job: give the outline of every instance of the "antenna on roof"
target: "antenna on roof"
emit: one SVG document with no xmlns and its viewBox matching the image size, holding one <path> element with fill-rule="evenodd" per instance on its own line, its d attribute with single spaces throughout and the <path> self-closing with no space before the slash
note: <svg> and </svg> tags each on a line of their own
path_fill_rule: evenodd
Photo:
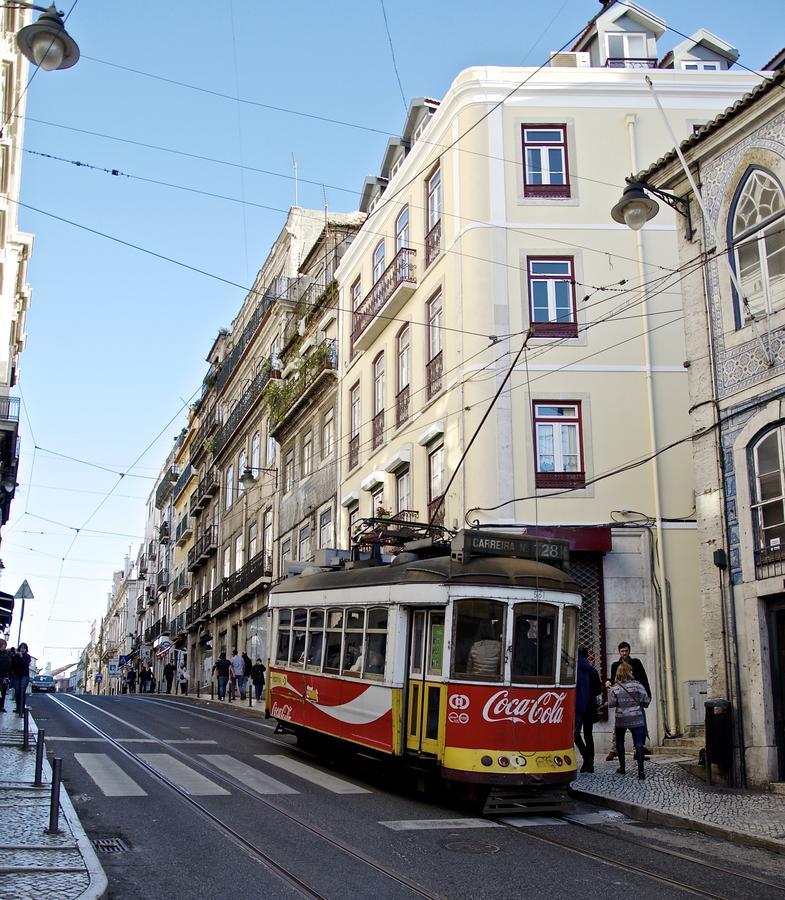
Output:
<svg viewBox="0 0 785 900">
<path fill-rule="evenodd" d="M 294 153 L 292 153 L 292 158 L 294 178 L 295 198 L 295 207 L 299 207 L 298 192 L 298 168 L 297 161 L 295 157 Z"/>
</svg>

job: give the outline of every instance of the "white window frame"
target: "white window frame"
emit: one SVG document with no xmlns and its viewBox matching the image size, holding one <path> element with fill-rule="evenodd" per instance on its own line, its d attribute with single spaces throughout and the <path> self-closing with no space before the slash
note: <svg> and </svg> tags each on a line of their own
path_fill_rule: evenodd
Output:
<svg viewBox="0 0 785 900">
<path fill-rule="evenodd" d="M 225 497 L 225 509 L 230 509 L 234 501 L 234 467 L 231 463 L 226 470 Z"/>
</svg>

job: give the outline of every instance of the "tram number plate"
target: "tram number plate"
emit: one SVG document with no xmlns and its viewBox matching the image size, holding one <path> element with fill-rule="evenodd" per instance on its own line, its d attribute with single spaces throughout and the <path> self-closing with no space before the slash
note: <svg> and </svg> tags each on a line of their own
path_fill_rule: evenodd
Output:
<svg viewBox="0 0 785 900">
<path fill-rule="evenodd" d="M 515 537 L 502 533 L 475 532 L 463 530 L 452 541 L 452 554 L 454 558 L 466 561 L 475 556 L 496 556 L 540 560 L 552 563 L 566 562 L 569 554 L 569 542 L 564 540 L 538 538 L 533 536 Z"/>
</svg>

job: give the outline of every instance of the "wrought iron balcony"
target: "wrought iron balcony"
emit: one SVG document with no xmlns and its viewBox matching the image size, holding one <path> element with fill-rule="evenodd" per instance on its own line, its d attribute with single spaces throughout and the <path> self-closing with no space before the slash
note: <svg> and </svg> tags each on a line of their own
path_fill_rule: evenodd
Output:
<svg viewBox="0 0 785 900">
<path fill-rule="evenodd" d="M 168 587 L 169 581 L 169 575 L 168 570 L 162 568 L 158 572 L 156 582 L 156 587 L 159 592 L 164 591 Z"/>
<path fill-rule="evenodd" d="M 175 483 L 173 490 L 173 502 L 176 502 L 182 492 L 195 472 L 190 462 L 185 467 Z"/>
<path fill-rule="evenodd" d="M 183 571 L 178 574 L 175 579 L 173 585 L 173 597 L 177 598 L 182 595 L 187 593 L 190 589 L 191 585 L 191 579 L 189 571 Z"/>
<path fill-rule="evenodd" d="M 441 526 L 444 526 L 445 518 L 445 504 L 443 501 L 443 495 L 435 497 L 428 503 L 428 510 L 429 524 Z"/>
<path fill-rule="evenodd" d="M 200 416 L 200 425 L 191 447 L 190 454 L 190 463 L 196 465 L 208 448 L 206 444 L 207 440 L 220 423 L 217 408 L 214 404 L 203 416 Z"/>
<path fill-rule="evenodd" d="M 259 371 L 232 410 L 223 426 L 218 430 L 213 439 L 213 453 L 217 456 L 226 445 L 247 415 L 256 404 L 270 380 L 279 377 L 279 373 L 268 366 L 263 366 Z"/>
<path fill-rule="evenodd" d="M 144 597 L 137 598 L 136 611 L 137 617 L 144 614 L 146 604 L 145 603 Z"/>
<path fill-rule="evenodd" d="M 657 64 L 657 58 L 609 57 L 608 57 L 604 66 L 610 68 L 639 69 L 648 69 L 655 68 Z"/>
<path fill-rule="evenodd" d="M 258 584 L 269 583 L 272 576 L 272 555 L 262 551 L 250 560 L 228 578 L 228 600 L 236 600 L 247 593 Z"/>
<path fill-rule="evenodd" d="M 415 251 L 409 248 L 401 248 L 352 315 L 352 330 L 351 337 L 353 350 L 360 349 L 370 343 L 388 322 L 399 310 L 405 301 L 416 290 L 416 260 Z"/>
<path fill-rule="evenodd" d="M 215 612 L 217 610 L 227 602 L 229 593 L 229 579 L 225 578 L 212 590 L 211 597 L 211 611 Z"/>
<path fill-rule="evenodd" d="M 426 364 L 426 393 L 429 400 L 441 391 L 442 387 L 443 363 L 443 356 L 441 350 Z"/>
<path fill-rule="evenodd" d="M 275 438 L 285 426 L 289 423 L 314 395 L 319 385 L 324 384 L 327 378 L 333 379 L 337 365 L 337 352 L 335 340 L 328 340 L 319 345 L 306 357 L 301 371 L 291 379 L 277 381 L 269 390 L 268 395 L 271 423 L 270 435 Z"/>
<path fill-rule="evenodd" d="M 152 605 L 156 602 L 157 596 L 157 590 L 156 586 L 152 585 L 148 585 L 145 589 L 145 597 L 148 605 Z"/>
<path fill-rule="evenodd" d="M 138 565 L 138 574 L 140 577 L 146 575 L 148 570 L 147 563 L 147 558 L 143 553 L 140 557 Z"/>
<path fill-rule="evenodd" d="M 349 441 L 348 454 L 348 466 L 350 471 L 357 467 L 359 463 L 359 440 L 360 442 L 359 434 L 358 434 L 351 437 Z"/>
<path fill-rule="evenodd" d="M 19 422 L 20 399 L 16 397 L 0 396 L 0 421 L 9 422 Z"/>
<path fill-rule="evenodd" d="M 185 514 L 177 524 L 175 532 L 175 541 L 177 546 L 181 545 L 193 534 L 193 523 L 190 515 Z"/>
<path fill-rule="evenodd" d="M 180 473 L 175 466 L 171 466 L 163 474 L 161 480 L 156 489 L 155 498 L 155 505 L 157 509 L 161 509 L 169 495 L 173 492 L 174 485 L 177 481 Z"/>
<path fill-rule="evenodd" d="M 755 550 L 754 556 L 755 560 L 755 576 L 756 580 L 772 577 L 780 577 L 785 575 L 785 548 L 781 549 L 777 548 L 764 548 Z"/>
<path fill-rule="evenodd" d="M 384 422 L 385 418 L 383 408 L 373 416 L 372 423 L 372 450 L 377 448 L 384 442 Z"/>
<path fill-rule="evenodd" d="M 441 251 L 442 227 L 442 222 L 440 218 L 432 227 L 425 237 L 425 263 L 426 269 L 434 261 Z"/>
<path fill-rule="evenodd" d="M 163 545 L 167 545 L 169 543 L 170 537 L 169 525 L 167 521 L 163 521 L 159 527 L 159 543 Z"/>
<path fill-rule="evenodd" d="M 211 524 L 201 531 L 197 533 L 193 548 L 189 549 L 187 557 L 187 568 L 191 571 L 195 571 L 211 554 L 217 551 L 217 527 Z"/>
<path fill-rule="evenodd" d="M 569 489 L 582 488 L 585 484 L 585 472 L 581 471 L 555 471 L 549 472 L 535 471 L 535 486 L 538 488 L 562 488 Z"/>
<path fill-rule="evenodd" d="M 220 486 L 218 475 L 214 467 L 210 467 L 205 475 L 200 481 L 196 493 L 191 497 L 190 508 L 190 515 L 197 516 L 203 508 L 209 505 L 210 498 L 217 492 Z"/>
<path fill-rule="evenodd" d="M 396 397 L 396 427 L 399 427 L 409 420 L 410 413 L 410 386 L 407 385 L 399 391 Z"/>
<path fill-rule="evenodd" d="M 155 540 L 151 540 L 148 544 L 147 552 L 148 562 L 151 564 L 155 562 L 157 554 L 157 548 Z"/>
</svg>

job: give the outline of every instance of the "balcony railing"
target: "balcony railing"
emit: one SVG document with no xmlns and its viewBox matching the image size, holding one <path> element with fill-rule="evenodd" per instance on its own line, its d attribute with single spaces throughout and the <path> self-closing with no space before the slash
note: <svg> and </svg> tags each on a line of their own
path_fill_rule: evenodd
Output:
<svg viewBox="0 0 785 900">
<path fill-rule="evenodd" d="M 255 556 L 229 577 L 228 582 L 228 600 L 237 598 L 264 578 L 268 583 L 272 576 L 272 555 L 263 551 Z"/>
<path fill-rule="evenodd" d="M 785 575 L 785 548 L 781 549 L 777 548 L 755 549 L 755 575 L 756 579 L 762 579 L 775 576 L 780 577 Z"/>
<path fill-rule="evenodd" d="M 407 285 L 413 290 L 417 283 L 416 276 L 415 251 L 409 248 L 401 248 L 388 266 L 352 315 L 352 343 L 354 344 L 400 288 Z"/>
<path fill-rule="evenodd" d="M 280 298 L 280 294 L 287 292 L 297 279 L 282 277 L 277 285 L 268 287 L 239 337 L 235 341 L 234 346 L 224 359 L 216 374 L 216 387 L 219 392 L 223 390 L 237 366 L 246 348 L 253 338 L 259 326 L 274 302 Z"/>
<path fill-rule="evenodd" d="M 442 390 L 443 361 L 443 356 L 441 350 L 426 364 L 426 393 L 429 400 Z"/>
<path fill-rule="evenodd" d="M 435 497 L 428 503 L 428 513 L 429 523 L 433 525 L 443 526 L 445 521 L 445 504 L 443 501 L 443 495 Z"/>
<path fill-rule="evenodd" d="M 170 533 L 169 526 L 168 522 L 164 521 L 159 527 L 159 532 L 158 536 L 160 544 L 165 545 L 169 544 L 170 537 Z"/>
<path fill-rule="evenodd" d="M 535 486 L 538 488 L 562 488 L 569 489 L 582 488 L 585 484 L 586 479 L 585 472 L 581 471 L 555 471 L 549 472 L 535 471 Z"/>
<path fill-rule="evenodd" d="M 175 483 L 173 490 L 173 501 L 175 503 L 193 474 L 193 468 L 189 461 Z"/>
<path fill-rule="evenodd" d="M 609 68 L 642 69 L 646 69 L 655 68 L 657 64 L 657 58 L 641 58 L 619 57 L 608 57 L 605 66 Z"/>
<path fill-rule="evenodd" d="M 4 421 L 19 422 L 20 398 L 5 396 L 0 396 L 0 420 Z"/>
<path fill-rule="evenodd" d="M 202 509 L 208 505 L 210 499 L 218 490 L 220 486 L 218 475 L 214 467 L 211 467 L 200 481 L 197 489 L 192 496 L 189 509 L 191 516 L 197 517 Z"/>
<path fill-rule="evenodd" d="M 145 598 L 148 605 L 152 605 L 156 602 L 157 596 L 157 590 L 156 586 L 152 585 L 145 586 Z"/>
<path fill-rule="evenodd" d="M 155 505 L 157 509 L 161 509 L 172 491 L 175 483 L 178 479 L 179 475 L 179 470 L 174 466 L 170 466 L 162 476 L 161 480 L 156 489 L 155 498 Z"/>
<path fill-rule="evenodd" d="M 381 410 L 375 414 L 372 420 L 372 449 L 376 449 L 383 443 L 384 437 L 384 410 Z"/>
<path fill-rule="evenodd" d="M 169 580 L 169 575 L 168 570 L 161 568 L 157 574 L 156 585 L 158 592 L 165 590 L 168 586 Z"/>
<path fill-rule="evenodd" d="M 211 611 L 216 611 L 228 601 L 229 595 L 229 579 L 225 578 L 212 590 L 211 597 Z"/>
<path fill-rule="evenodd" d="M 202 417 L 200 415 L 201 423 L 191 447 L 190 456 L 191 463 L 196 464 L 206 450 L 205 442 L 220 423 L 217 408 L 214 404 Z"/>
<path fill-rule="evenodd" d="M 349 470 L 356 468 L 359 463 L 359 434 L 350 437 L 348 451 L 348 462 Z"/>
<path fill-rule="evenodd" d="M 284 381 L 280 380 L 270 387 L 267 398 L 270 412 L 271 426 L 270 436 L 275 437 L 278 432 L 302 406 L 312 394 L 312 390 L 325 373 L 333 373 L 337 366 L 336 340 L 328 340 L 319 345 L 306 357 L 301 371 L 295 376 Z"/>
<path fill-rule="evenodd" d="M 225 446 L 246 416 L 251 410 L 271 379 L 278 377 L 278 372 L 271 369 L 270 365 L 265 365 L 260 369 L 231 412 L 223 426 L 217 432 L 213 440 L 213 452 L 216 456 Z"/>
<path fill-rule="evenodd" d="M 399 427 L 409 420 L 410 412 L 410 386 L 406 385 L 396 396 L 396 427 Z"/>
<path fill-rule="evenodd" d="M 441 250 L 442 228 L 442 222 L 440 218 L 432 227 L 425 237 L 425 264 L 426 268 L 430 265 L 439 254 Z"/>
<path fill-rule="evenodd" d="M 143 615 L 144 613 L 146 604 L 143 596 L 137 599 L 136 610 L 136 615 Z"/>
<path fill-rule="evenodd" d="M 199 567 L 205 559 L 209 557 L 217 548 L 217 529 L 215 525 L 210 525 L 197 534 L 194 545 L 189 551 L 187 557 L 187 568 L 192 571 Z"/>
<path fill-rule="evenodd" d="M 147 554 L 148 560 L 150 564 L 154 563 L 156 559 L 157 549 L 156 543 L 153 539 L 148 543 Z"/>
<path fill-rule="evenodd" d="M 173 596 L 176 598 L 187 592 L 190 590 L 191 582 L 190 572 L 184 571 L 178 574 L 175 579 L 173 585 Z"/>
<path fill-rule="evenodd" d="M 138 573 L 140 577 L 146 575 L 148 570 L 147 561 L 146 555 L 142 554 L 139 559 L 138 568 Z"/>
<path fill-rule="evenodd" d="M 193 523 L 190 515 L 185 514 L 177 524 L 175 534 L 175 542 L 178 547 L 187 540 L 191 535 L 193 531 Z"/>
</svg>

